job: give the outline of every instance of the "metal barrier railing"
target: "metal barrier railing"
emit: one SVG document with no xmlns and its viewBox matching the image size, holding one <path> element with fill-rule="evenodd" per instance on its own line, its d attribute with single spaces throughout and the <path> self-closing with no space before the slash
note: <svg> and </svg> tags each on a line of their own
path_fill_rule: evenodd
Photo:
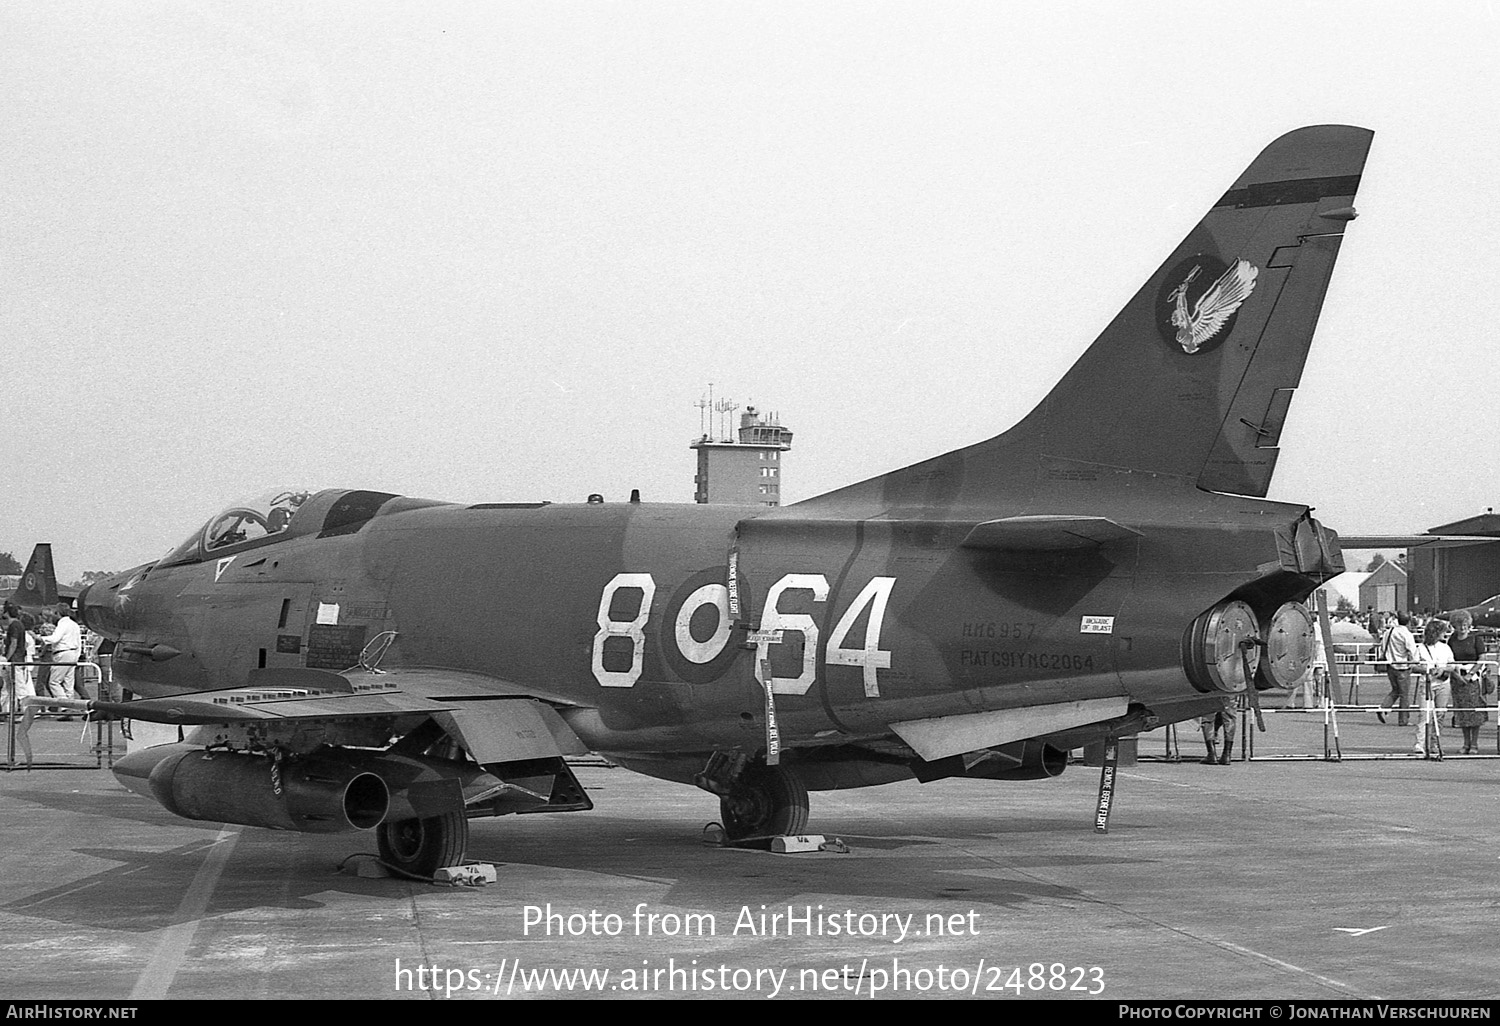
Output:
<svg viewBox="0 0 1500 1026">
<path fill-rule="evenodd" d="M 1424 759 L 1443 759 L 1442 730 L 1437 729 L 1440 716 L 1465 712 L 1488 712 L 1500 723 L 1500 692 L 1495 695 L 1493 705 L 1437 705 L 1433 692 L 1433 682 L 1419 666 L 1411 672 L 1422 681 L 1421 697 L 1414 694 L 1412 705 L 1361 705 L 1356 694 L 1354 702 L 1335 702 L 1327 677 L 1319 680 L 1313 693 L 1318 703 L 1311 705 L 1259 709 L 1266 714 L 1319 715 L 1323 718 L 1323 759 L 1333 762 L 1343 759 L 1338 718 L 1339 712 L 1383 712 L 1421 716 L 1418 726 L 1424 727 Z M 1245 762 L 1256 757 L 1256 730 L 1251 729 L 1251 706 L 1242 692 L 1235 696 L 1241 739 L 1238 762 Z M 1496 657 L 1451 664 L 1479 671 L 1479 679 L 1493 685 L 1500 673 L 1500 661 Z M 1178 724 L 1167 724 L 1165 761 L 1182 763 L 1182 750 L 1178 737 Z M 1496 754 L 1500 757 L 1500 730 L 1496 732 Z M 1383 669 L 1379 679 L 1390 681 Z M 1278 757 L 1312 757 L 1308 756 L 1273 756 Z"/>
<path fill-rule="evenodd" d="M 25 768 L 29 770 L 34 766 L 33 750 L 29 733 L 32 723 L 40 716 L 47 716 L 48 707 L 63 709 L 67 715 L 82 713 L 85 737 L 91 722 L 96 736 L 90 750 L 95 759 L 95 768 L 112 767 L 115 750 L 115 720 L 111 717 L 96 717 L 77 699 L 36 693 L 18 696 L 15 669 L 42 669 L 49 671 L 65 666 L 70 667 L 69 686 L 76 695 L 81 670 L 87 674 L 81 684 L 97 686 L 99 698 L 118 698 L 111 691 L 112 683 L 104 667 L 94 661 L 80 661 L 74 664 L 41 662 L 4 663 L 4 679 L 0 683 L 0 704 L 6 712 L 6 771 L 17 768 L 16 753 L 18 742 L 25 755 Z M 31 674 L 30 687 L 35 690 L 41 674 Z"/>
<path fill-rule="evenodd" d="M 1408 707 L 1361 704 L 1357 702 L 1357 682 L 1351 688 L 1351 702 L 1334 702 L 1328 678 L 1324 677 L 1312 685 L 1313 705 L 1260 708 L 1265 715 L 1316 715 L 1323 719 L 1323 760 L 1339 761 L 1343 758 L 1338 719 L 1340 713 L 1403 713 L 1422 718 L 1416 726 L 1425 726 L 1423 758 L 1436 760 L 1444 757 L 1440 731 L 1434 728 L 1440 714 L 1432 692 L 1432 683 L 1421 668 L 1413 668 L 1411 674 L 1422 682 L 1421 692 Z M 1236 761 L 1244 762 L 1256 758 L 1252 715 L 1254 711 L 1242 691 L 1235 696 L 1238 730 L 1241 740 Z M 1495 682 L 1500 675 L 1500 659 L 1488 658 L 1477 661 L 1453 663 L 1449 665 L 1479 671 L 1481 681 Z M 1184 762 L 1178 731 L 1179 724 L 1168 724 L 1164 729 L 1165 750 L 1160 758 L 1169 762 Z M 1492 714 L 1500 725 L 1500 687 L 1496 687 L 1493 704 L 1472 706 L 1441 706 L 1441 716 L 1471 711 Z M 1370 665 L 1382 666 L 1379 678 L 1387 686 L 1389 680 L 1383 668 L 1388 663 L 1369 661 Z M 1500 757 L 1500 730 L 1496 731 L 1496 755 Z M 1276 756 L 1272 758 L 1310 758 L 1314 756 Z M 1403 752 L 1399 757 L 1410 757 L 1415 752 Z"/>
<path fill-rule="evenodd" d="M 1373 678 L 1383 687 L 1388 679 L 1386 671 L 1390 661 L 1375 658 L 1379 645 L 1375 643 L 1341 643 L 1336 646 L 1353 650 L 1351 651 L 1334 651 L 1333 658 L 1338 668 L 1340 681 L 1348 680 L 1348 702 L 1358 706 L 1360 683 Z M 1485 657 L 1475 662 L 1456 663 L 1465 666 L 1490 666 L 1492 671 L 1500 662 L 1500 654 L 1492 650 L 1485 653 Z"/>
<path fill-rule="evenodd" d="M 1475 706 L 1436 706 L 1431 680 L 1424 680 L 1421 701 L 1408 706 L 1395 706 L 1335 704 L 1325 695 L 1321 706 L 1313 708 L 1288 708 L 1264 710 L 1269 714 L 1318 714 L 1324 718 L 1324 758 L 1329 761 L 1342 760 L 1337 716 L 1341 712 L 1385 713 L 1390 714 L 1406 713 L 1419 718 L 1418 727 L 1424 728 L 1423 753 L 1424 758 L 1441 760 L 1444 756 L 1441 738 L 1440 717 L 1467 712 L 1493 714 L 1500 723 L 1500 695 L 1495 704 Z M 1252 731 L 1242 749 L 1242 759 L 1254 758 L 1254 735 Z M 1500 757 L 1500 731 L 1496 733 L 1496 755 Z"/>
</svg>

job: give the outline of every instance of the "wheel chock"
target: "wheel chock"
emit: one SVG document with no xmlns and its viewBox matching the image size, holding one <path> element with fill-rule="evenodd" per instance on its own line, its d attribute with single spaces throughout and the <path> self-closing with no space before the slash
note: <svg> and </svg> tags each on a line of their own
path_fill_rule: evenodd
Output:
<svg viewBox="0 0 1500 1026">
<path fill-rule="evenodd" d="M 497 879 L 496 867 L 491 864 L 470 864 L 466 865 L 439 868 L 434 875 L 434 882 L 456 886 L 483 886 L 495 883 Z"/>
<path fill-rule="evenodd" d="M 711 823 L 704 827 L 702 843 L 707 846 L 765 851 L 780 854 L 791 854 L 821 852 L 849 853 L 850 849 L 840 838 L 828 838 L 823 835 L 767 835 L 730 840 L 721 824 Z"/>
<path fill-rule="evenodd" d="M 821 850 L 826 838 L 822 835 L 779 835 L 771 838 L 770 850 L 774 853 L 790 854 L 795 853 L 815 852 Z"/>
</svg>

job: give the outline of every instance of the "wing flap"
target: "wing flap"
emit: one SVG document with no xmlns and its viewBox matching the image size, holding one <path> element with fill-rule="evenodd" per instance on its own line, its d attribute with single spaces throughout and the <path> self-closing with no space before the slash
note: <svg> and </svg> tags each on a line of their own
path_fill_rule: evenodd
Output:
<svg viewBox="0 0 1500 1026">
<path fill-rule="evenodd" d="M 588 749 L 550 706 L 527 698 L 496 702 L 459 703 L 457 708 L 436 714 L 433 719 L 448 733 L 458 739 L 465 749 L 481 764 L 548 758 L 586 753 Z"/>
</svg>

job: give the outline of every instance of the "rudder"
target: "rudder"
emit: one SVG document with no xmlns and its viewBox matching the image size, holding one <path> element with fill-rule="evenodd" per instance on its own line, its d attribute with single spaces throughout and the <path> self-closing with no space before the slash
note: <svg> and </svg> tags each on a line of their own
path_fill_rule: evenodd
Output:
<svg viewBox="0 0 1500 1026">
<path fill-rule="evenodd" d="M 992 439 L 784 509 L 810 514 L 822 509 L 986 507 L 1002 496 L 1020 500 L 1043 479 L 1067 479 L 1077 464 L 1116 468 L 1181 479 L 1207 490 L 1264 496 L 1269 486 L 1282 426 L 1305 360 L 1345 226 L 1355 216 L 1352 206 L 1373 133 L 1357 126 L 1302 127 L 1268 145 L 1152 275 L 1039 405 L 1016 426 Z"/>
</svg>

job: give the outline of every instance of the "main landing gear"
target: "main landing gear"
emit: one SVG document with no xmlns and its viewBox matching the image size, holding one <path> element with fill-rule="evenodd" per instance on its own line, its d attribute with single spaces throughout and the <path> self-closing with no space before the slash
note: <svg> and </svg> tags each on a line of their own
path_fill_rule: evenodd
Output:
<svg viewBox="0 0 1500 1026">
<path fill-rule="evenodd" d="M 805 785 L 795 772 L 785 767 L 755 764 L 746 767 L 721 795 L 721 815 L 727 839 L 732 842 L 758 837 L 801 834 L 805 831 L 809 816 L 809 796 Z"/>
<path fill-rule="evenodd" d="M 439 868 L 462 864 L 468 839 L 468 822 L 462 809 L 427 818 L 399 820 L 380 824 L 377 831 L 378 848 L 382 860 L 408 874 L 419 877 L 432 877 Z"/>
</svg>

